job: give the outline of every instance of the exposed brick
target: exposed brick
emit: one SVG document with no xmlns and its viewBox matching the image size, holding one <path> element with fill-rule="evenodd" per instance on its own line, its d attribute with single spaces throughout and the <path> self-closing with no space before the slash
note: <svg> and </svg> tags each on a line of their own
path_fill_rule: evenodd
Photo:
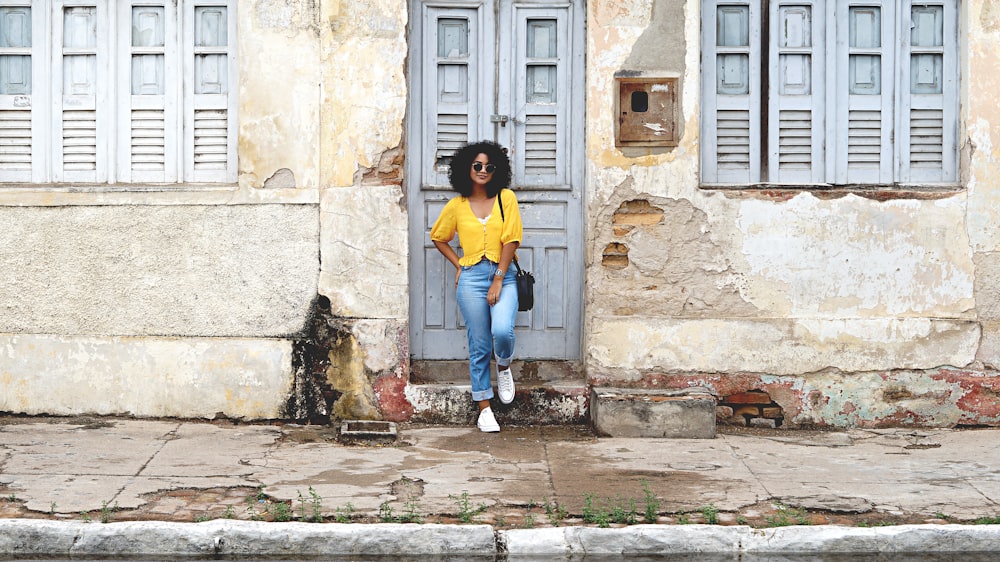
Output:
<svg viewBox="0 0 1000 562">
<path fill-rule="evenodd" d="M 616 225 L 634 225 L 645 226 L 657 224 L 663 219 L 664 213 L 662 209 L 653 206 L 646 200 L 635 200 L 623 202 L 612 218 L 612 223 Z"/>
<path fill-rule="evenodd" d="M 758 417 L 761 415 L 760 408 L 757 406 L 741 406 L 743 407 L 734 408 L 734 416 L 747 416 Z"/>
<path fill-rule="evenodd" d="M 603 253 L 602 260 L 602 265 L 612 269 L 623 269 L 629 265 L 628 252 L 628 247 L 623 244 L 614 242 L 607 245 Z"/>
<path fill-rule="evenodd" d="M 765 418 L 774 419 L 784 419 L 783 410 L 779 407 L 765 407 L 761 409 L 761 413 Z"/>
<path fill-rule="evenodd" d="M 772 400 L 769 394 L 765 392 L 757 390 L 753 390 L 745 392 L 739 393 L 723 397 L 722 402 L 732 404 L 755 404 L 768 405 L 772 403 Z"/>
</svg>

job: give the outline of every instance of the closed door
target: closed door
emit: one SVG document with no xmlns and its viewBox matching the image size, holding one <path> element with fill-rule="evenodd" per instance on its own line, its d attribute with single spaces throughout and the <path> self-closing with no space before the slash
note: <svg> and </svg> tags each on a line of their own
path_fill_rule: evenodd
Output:
<svg viewBox="0 0 1000 562">
<path fill-rule="evenodd" d="M 521 266 L 536 275 L 535 308 L 517 315 L 517 357 L 524 359 L 575 360 L 580 356 L 583 264 L 582 209 L 583 155 L 583 53 L 584 1 L 552 2 L 489 0 L 482 2 L 417 1 L 412 3 L 410 69 L 411 101 L 408 129 L 408 185 L 410 218 L 411 355 L 417 360 L 447 360 L 468 358 L 464 326 L 455 300 L 454 270 L 429 241 L 429 229 L 445 204 L 453 195 L 447 178 L 450 157 L 463 143 L 487 139 L 506 147 L 514 168 L 513 188 L 519 200 L 525 231 L 518 257 Z"/>
</svg>

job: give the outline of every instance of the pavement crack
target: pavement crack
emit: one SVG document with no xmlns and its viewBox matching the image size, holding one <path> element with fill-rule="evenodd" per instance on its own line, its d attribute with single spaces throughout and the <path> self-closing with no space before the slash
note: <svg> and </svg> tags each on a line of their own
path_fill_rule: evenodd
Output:
<svg viewBox="0 0 1000 562">
<path fill-rule="evenodd" d="M 179 422 L 174 428 L 166 433 L 158 439 L 161 443 L 159 447 L 156 448 L 137 471 L 133 476 L 141 476 L 148 466 L 165 447 L 169 442 L 179 438 L 177 433 L 182 426 Z"/>
</svg>

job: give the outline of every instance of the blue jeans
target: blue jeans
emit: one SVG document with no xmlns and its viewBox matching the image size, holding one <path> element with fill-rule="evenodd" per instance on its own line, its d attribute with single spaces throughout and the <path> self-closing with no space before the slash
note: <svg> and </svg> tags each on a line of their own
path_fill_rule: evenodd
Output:
<svg viewBox="0 0 1000 562">
<path fill-rule="evenodd" d="M 472 266 L 463 266 L 457 289 L 457 302 L 466 324 L 469 353 L 469 367 L 473 401 L 490 400 L 494 395 L 491 383 L 490 361 L 492 355 L 496 355 L 498 363 L 508 365 L 513 358 L 515 338 L 514 327 L 518 306 L 515 272 L 511 266 L 505 274 L 499 301 L 491 307 L 487 301 L 487 294 L 498 266 L 486 259 Z"/>
</svg>

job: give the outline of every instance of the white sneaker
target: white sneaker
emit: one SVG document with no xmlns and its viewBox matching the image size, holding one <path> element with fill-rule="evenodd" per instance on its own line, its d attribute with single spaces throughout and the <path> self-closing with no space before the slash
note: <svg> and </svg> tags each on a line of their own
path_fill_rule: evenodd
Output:
<svg viewBox="0 0 1000 562">
<path fill-rule="evenodd" d="M 509 365 L 506 369 L 499 371 L 497 377 L 498 397 L 503 404 L 509 404 L 514 400 L 515 394 L 515 386 L 512 374 Z"/>
<path fill-rule="evenodd" d="M 499 432 L 500 428 L 496 420 L 491 408 L 488 407 L 481 411 L 477 421 L 477 425 L 480 431 L 490 433 L 495 432 Z"/>
</svg>

